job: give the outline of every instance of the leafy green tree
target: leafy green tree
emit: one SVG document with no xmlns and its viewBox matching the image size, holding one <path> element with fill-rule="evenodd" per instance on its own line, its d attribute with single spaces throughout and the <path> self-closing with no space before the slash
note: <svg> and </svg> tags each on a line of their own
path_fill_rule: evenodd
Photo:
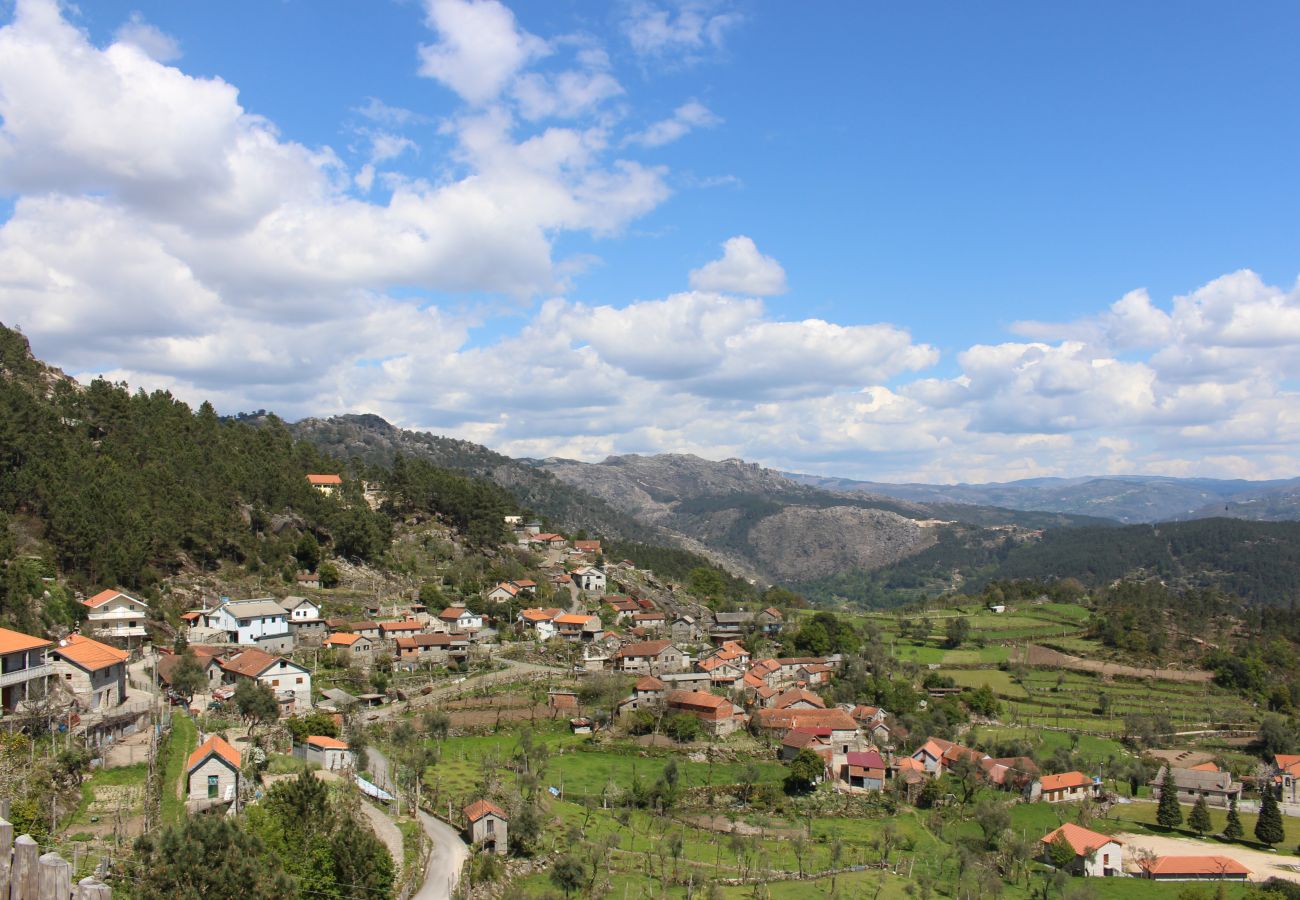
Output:
<svg viewBox="0 0 1300 900">
<path fill-rule="evenodd" d="M 387 849 L 368 826 L 364 825 L 354 815 L 344 815 L 330 840 L 330 856 L 333 862 L 334 881 L 345 897 L 376 898 L 391 897 L 395 874 L 393 860 Z"/>
<path fill-rule="evenodd" d="M 237 684 L 233 699 L 240 716 L 253 727 L 268 721 L 274 721 L 279 715 L 279 705 L 272 689 L 266 683 L 250 678 L 242 678 Z"/>
<path fill-rule="evenodd" d="M 553 884 L 562 891 L 566 897 L 583 887 L 586 880 L 586 868 L 583 862 L 575 855 L 566 853 L 555 860 L 550 873 L 550 878 Z"/>
<path fill-rule="evenodd" d="M 1212 829 L 1212 822 L 1207 802 L 1205 796 L 1199 796 L 1188 817 L 1188 826 L 1201 837 Z"/>
<path fill-rule="evenodd" d="M 321 551 L 320 546 L 315 536 L 308 531 L 300 537 L 294 550 L 294 555 L 299 566 L 306 571 L 315 571 L 321 560 Z"/>
<path fill-rule="evenodd" d="M 430 581 L 422 584 L 419 591 L 419 602 L 431 610 L 436 609 L 440 609 L 444 604 L 444 599 L 440 584 Z"/>
<path fill-rule="evenodd" d="M 320 565 L 318 571 L 318 575 L 320 582 L 322 588 L 335 588 L 340 582 L 340 574 L 337 566 L 332 562 L 327 561 Z"/>
<path fill-rule="evenodd" d="M 1271 846 L 1284 840 L 1285 836 L 1284 823 L 1271 785 L 1265 784 L 1264 788 L 1261 793 L 1261 804 L 1255 828 L 1255 836 L 1260 843 Z"/>
<path fill-rule="evenodd" d="M 688 573 L 687 580 L 688 589 L 694 594 L 704 600 L 717 600 L 722 598 L 726 592 L 727 584 L 722 574 L 715 569 L 702 566 L 693 569 Z"/>
<path fill-rule="evenodd" d="M 809 793 L 824 774 L 826 765 L 820 755 L 805 747 L 792 759 L 787 764 L 787 773 L 784 780 L 784 786 L 787 793 L 792 794 Z"/>
<path fill-rule="evenodd" d="M 1244 835 L 1244 829 L 1242 825 L 1238 811 L 1237 798 L 1233 796 L 1230 801 L 1226 824 L 1223 832 L 1223 836 L 1230 841 L 1239 841 Z"/>
<path fill-rule="evenodd" d="M 662 723 L 664 733 L 680 743 L 687 743 L 698 738 L 702 731 L 702 727 L 697 717 L 687 713 L 676 713 L 666 716 Z"/>
<path fill-rule="evenodd" d="M 1167 828 L 1174 828 L 1183 823 L 1183 815 L 1178 800 L 1177 787 L 1175 783 L 1172 767 L 1166 767 L 1164 776 L 1160 785 L 1160 796 L 1157 809 L 1157 823 L 1161 826 Z"/>
<path fill-rule="evenodd" d="M 958 616 L 949 620 L 945 630 L 945 645 L 952 650 L 959 647 L 968 639 L 970 632 L 970 623 L 963 617 Z"/>
<path fill-rule="evenodd" d="M 543 822 L 541 814 L 532 802 L 525 802 L 520 805 L 510 823 L 508 831 L 509 849 L 512 855 L 528 857 L 535 853 L 543 833 Z"/>
<path fill-rule="evenodd" d="M 187 819 L 179 825 L 167 828 L 160 834 L 145 835 L 136 842 L 136 876 L 131 888 L 132 895 L 143 900 L 207 900 L 218 897 L 239 897 L 248 900 L 280 900 L 294 894 L 293 884 L 274 857 L 265 853 L 261 842 L 254 836 L 245 833 L 232 821 L 223 817 L 201 815 Z"/>
<path fill-rule="evenodd" d="M 207 687 L 207 679 L 204 673 L 203 668 L 192 648 L 186 646 L 171 671 L 170 676 L 170 688 L 183 699 L 187 708 L 191 704 L 194 694 Z"/>
<path fill-rule="evenodd" d="M 1265 716 L 1260 724 L 1258 742 L 1262 751 L 1269 756 L 1275 756 L 1280 753 L 1290 753 L 1294 750 L 1296 743 L 1296 732 L 1292 724 L 1283 716 L 1274 714 Z"/>
<path fill-rule="evenodd" d="M 1058 832 L 1054 839 L 1050 842 L 1048 847 L 1049 857 L 1053 865 L 1059 870 L 1065 870 L 1074 863 L 1077 855 L 1063 832 Z"/>
</svg>

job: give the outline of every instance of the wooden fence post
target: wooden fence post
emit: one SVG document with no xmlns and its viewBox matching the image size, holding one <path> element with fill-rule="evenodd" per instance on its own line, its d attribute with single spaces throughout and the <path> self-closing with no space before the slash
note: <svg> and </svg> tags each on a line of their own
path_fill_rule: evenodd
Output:
<svg viewBox="0 0 1300 900">
<path fill-rule="evenodd" d="M 111 900 L 112 888 L 104 884 L 93 877 L 88 877 L 81 880 L 77 885 L 73 896 L 74 900 Z"/>
<path fill-rule="evenodd" d="M 10 894 L 11 900 L 39 900 L 39 848 L 35 840 L 29 835 L 24 834 L 15 839 L 13 847 L 13 863 Z"/>
<path fill-rule="evenodd" d="M 39 895 L 42 900 L 68 900 L 71 896 L 72 874 L 71 864 L 54 852 L 47 852 L 39 857 Z"/>
<path fill-rule="evenodd" d="M 11 858 L 13 839 L 13 825 L 6 819 L 0 817 L 0 898 L 8 898 L 10 894 Z"/>
</svg>

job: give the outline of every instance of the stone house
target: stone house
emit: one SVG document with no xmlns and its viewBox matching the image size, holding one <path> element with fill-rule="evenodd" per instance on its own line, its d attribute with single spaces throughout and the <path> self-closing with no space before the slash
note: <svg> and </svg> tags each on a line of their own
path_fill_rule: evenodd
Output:
<svg viewBox="0 0 1300 900">
<path fill-rule="evenodd" d="M 498 854 L 505 854 L 508 849 L 508 817 L 502 809 L 489 801 L 480 799 L 464 807 L 463 811 L 466 821 L 466 832 L 469 843 L 488 848 Z"/>
<path fill-rule="evenodd" d="M 742 724 L 741 710 L 730 701 L 712 694 L 698 691 L 672 691 L 665 696 L 665 703 L 669 711 L 693 715 L 709 733 L 715 736 L 725 736 L 737 730 Z"/>
<path fill-rule="evenodd" d="M 238 751 L 218 735 L 211 735 L 197 748 L 192 752 L 187 761 L 187 792 L 191 809 L 201 808 L 237 800 L 241 779 L 241 760 Z"/>
<path fill-rule="evenodd" d="M 648 674 L 658 676 L 669 673 L 681 672 L 685 665 L 685 659 L 682 653 L 672 642 L 665 640 L 655 640 L 628 644 L 622 647 L 614 654 L 614 671 L 636 674 Z"/>
<path fill-rule="evenodd" d="M 71 694 L 80 709 L 90 711 L 106 710 L 120 705 L 127 700 L 127 678 L 126 667 L 129 656 L 127 652 L 78 634 L 71 634 L 50 652 L 55 678 L 62 688 Z"/>
</svg>

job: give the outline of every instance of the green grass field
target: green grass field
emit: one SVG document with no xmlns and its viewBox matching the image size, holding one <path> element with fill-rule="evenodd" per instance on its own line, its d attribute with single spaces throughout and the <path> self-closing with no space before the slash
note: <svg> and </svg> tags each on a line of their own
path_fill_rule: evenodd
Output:
<svg viewBox="0 0 1300 900">
<path fill-rule="evenodd" d="M 164 823 L 171 824 L 179 823 L 185 816 L 185 805 L 183 779 L 186 759 L 197 743 L 197 729 L 188 715 L 179 711 L 173 711 L 171 719 L 172 727 L 162 752 L 163 764 L 161 812 Z"/>
</svg>

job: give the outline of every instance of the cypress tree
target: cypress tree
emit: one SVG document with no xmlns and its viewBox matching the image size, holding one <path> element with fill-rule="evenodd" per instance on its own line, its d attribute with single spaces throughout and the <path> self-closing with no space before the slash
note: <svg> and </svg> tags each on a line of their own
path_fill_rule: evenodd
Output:
<svg viewBox="0 0 1300 900">
<path fill-rule="evenodd" d="M 1157 823 L 1161 826 L 1167 828 L 1178 827 L 1183 821 L 1183 816 L 1178 800 L 1176 787 L 1171 767 L 1166 767 L 1164 776 L 1160 785 L 1160 796 L 1157 811 Z"/>
<path fill-rule="evenodd" d="M 1188 818 L 1188 825 L 1200 836 L 1211 830 L 1212 823 L 1205 795 L 1197 799 Z"/>
<path fill-rule="evenodd" d="M 1229 840 L 1236 841 L 1240 839 L 1244 834 L 1244 830 L 1238 812 L 1236 796 L 1233 796 L 1230 801 L 1229 810 L 1227 816 L 1227 822 L 1222 835 Z"/>
<path fill-rule="evenodd" d="M 1261 806 L 1255 829 L 1255 837 L 1263 844 L 1271 846 L 1284 840 L 1285 835 L 1283 823 L 1278 805 L 1270 785 L 1266 785 L 1262 793 Z"/>
</svg>

